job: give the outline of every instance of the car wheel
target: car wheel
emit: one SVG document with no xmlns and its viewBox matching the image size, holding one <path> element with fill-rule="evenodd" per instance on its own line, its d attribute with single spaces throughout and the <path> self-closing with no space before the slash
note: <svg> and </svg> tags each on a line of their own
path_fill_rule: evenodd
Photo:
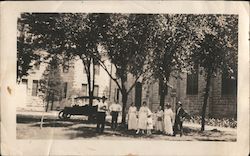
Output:
<svg viewBox="0 0 250 156">
<path fill-rule="evenodd" d="M 59 119 L 63 119 L 64 117 L 63 118 L 64 110 L 63 110 L 61 111 L 60 111 L 58 115 Z"/>
<path fill-rule="evenodd" d="M 71 116 L 71 114 L 65 113 L 63 113 L 63 118 L 65 119 L 69 119 Z"/>
</svg>

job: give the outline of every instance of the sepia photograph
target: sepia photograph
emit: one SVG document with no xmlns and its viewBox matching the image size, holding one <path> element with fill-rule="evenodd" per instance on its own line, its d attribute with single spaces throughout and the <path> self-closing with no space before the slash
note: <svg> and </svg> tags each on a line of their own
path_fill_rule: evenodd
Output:
<svg viewBox="0 0 250 156">
<path fill-rule="evenodd" d="M 47 1 L 45 2 L 14 2 L 1 4 L 1 82 L 1 155 L 8 155 L 123 155 L 133 156 L 148 155 L 243 155 L 249 152 L 249 11 L 249 4 L 242 2 L 202 2 L 128 1 L 98 1 L 94 2 L 86 1 Z"/>
<path fill-rule="evenodd" d="M 238 16 L 221 14 L 196 15 L 192 14 L 155 14 L 81 13 L 21 13 L 17 21 L 17 83 L 23 98 L 17 104 L 17 139 L 49 139 L 53 131 L 53 139 L 151 139 L 189 141 L 236 141 L 237 132 L 237 105 L 238 41 Z"/>
</svg>

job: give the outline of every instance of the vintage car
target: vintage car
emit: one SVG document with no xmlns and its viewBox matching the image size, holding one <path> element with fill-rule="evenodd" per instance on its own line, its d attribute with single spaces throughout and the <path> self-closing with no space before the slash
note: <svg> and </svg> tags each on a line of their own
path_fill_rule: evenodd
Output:
<svg viewBox="0 0 250 156">
<path fill-rule="evenodd" d="M 64 107 L 64 109 L 59 112 L 58 117 L 61 119 L 68 119 L 73 115 L 79 115 L 90 116 L 90 115 L 94 118 L 96 117 L 97 107 L 97 105 L 92 105 L 92 106 L 88 104 L 84 104 L 80 106 L 81 105 L 75 104 L 73 106 L 69 107 Z M 81 101 L 87 101 L 91 98 L 88 96 L 81 96 L 79 97 L 75 97 L 74 100 Z M 93 98 L 93 102 L 95 100 L 99 101 L 101 98 L 102 97 L 98 97 L 94 96 Z"/>
</svg>

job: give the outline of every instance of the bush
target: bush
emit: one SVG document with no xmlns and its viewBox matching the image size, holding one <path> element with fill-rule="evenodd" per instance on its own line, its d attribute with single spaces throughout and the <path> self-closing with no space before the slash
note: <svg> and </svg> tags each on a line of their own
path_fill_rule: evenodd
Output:
<svg viewBox="0 0 250 156">
<path fill-rule="evenodd" d="M 236 128 L 237 126 L 237 121 L 233 118 L 223 118 L 219 119 L 213 118 L 205 118 L 205 124 L 210 126 L 214 126 L 225 127 Z M 201 116 L 197 116 L 198 115 L 194 116 L 190 116 L 192 117 L 189 119 L 187 119 L 187 121 L 192 123 L 201 124 Z"/>
</svg>

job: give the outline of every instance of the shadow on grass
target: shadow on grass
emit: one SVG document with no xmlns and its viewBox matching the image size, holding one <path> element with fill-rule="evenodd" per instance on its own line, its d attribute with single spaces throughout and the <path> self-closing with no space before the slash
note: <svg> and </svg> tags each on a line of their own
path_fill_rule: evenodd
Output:
<svg viewBox="0 0 250 156">
<path fill-rule="evenodd" d="M 95 127 L 86 127 L 86 125 L 78 127 L 72 127 L 67 129 L 67 130 L 72 131 L 77 131 L 77 133 L 72 135 L 70 134 L 69 134 L 71 139 L 80 138 L 92 138 L 100 136 L 101 138 L 102 136 L 109 137 L 118 137 L 135 138 L 146 138 L 153 139 L 160 136 L 157 134 L 147 135 L 145 131 L 145 134 L 136 134 L 136 131 L 134 130 L 127 130 L 127 128 L 126 127 L 118 126 L 119 127 L 115 130 L 112 130 L 110 127 L 111 124 L 107 122 L 105 126 L 105 128 L 104 133 L 97 133 L 96 130 L 96 125 L 93 126 Z"/>
<path fill-rule="evenodd" d="M 172 140 L 172 139 L 162 134 L 157 134 L 153 131 L 152 135 L 143 134 L 137 135 L 136 136 L 135 131 L 129 131 L 126 126 L 123 126 L 119 125 L 115 132 L 109 127 L 111 126 L 110 122 L 106 122 L 104 134 L 100 134 L 96 133 L 96 124 L 82 119 L 74 119 L 62 120 L 57 118 L 45 117 L 44 120 L 43 127 L 48 128 L 62 128 L 63 134 L 64 135 L 68 135 L 69 139 L 86 138 L 98 138 L 98 137 L 102 138 L 104 137 L 118 139 L 119 137 L 130 138 L 136 138 L 162 140 L 162 137 Z M 187 137 L 192 139 L 190 140 L 205 141 L 236 141 L 236 138 L 234 133 L 230 133 L 222 131 L 215 129 L 209 131 L 199 132 L 201 131 L 197 128 L 183 127 L 184 136 L 189 136 Z M 27 116 L 17 116 L 17 123 L 23 124 L 27 124 L 32 130 L 32 127 L 40 127 L 40 124 L 41 116 L 31 116 L 25 115 Z M 65 134 L 63 133 L 66 132 Z"/>
<path fill-rule="evenodd" d="M 226 142 L 231 141 L 236 141 L 236 134 L 232 133 L 230 133 L 222 131 L 216 129 L 204 131 L 202 132 L 198 129 L 196 129 L 184 128 L 190 132 L 185 134 L 191 137 L 198 141 L 228 141 Z"/>
<path fill-rule="evenodd" d="M 52 122 L 54 121 L 50 122 L 43 123 L 43 127 L 69 127 L 74 125 L 74 123 L 70 123 L 60 122 Z M 40 123 L 36 123 L 38 124 L 31 125 L 34 127 L 40 127 Z"/>
<path fill-rule="evenodd" d="M 86 120 L 78 119 L 61 119 L 54 117 L 55 118 L 51 117 L 47 117 L 45 116 L 43 120 L 44 123 L 49 122 L 53 123 L 58 122 L 69 122 L 73 124 L 81 124 L 79 123 L 86 124 L 95 124 L 95 121 L 90 122 Z M 29 124 L 35 123 L 39 122 L 39 124 L 41 120 L 41 116 L 34 116 L 22 115 L 18 115 L 16 118 L 16 123 Z M 59 125 L 58 127 L 60 127 Z M 62 126 L 63 128 L 63 125 Z"/>
<path fill-rule="evenodd" d="M 21 123 L 26 124 L 40 122 L 41 121 L 41 117 L 26 116 L 17 116 L 16 119 L 16 123 Z M 44 122 L 49 122 L 54 121 L 57 119 L 44 119 Z"/>
</svg>

